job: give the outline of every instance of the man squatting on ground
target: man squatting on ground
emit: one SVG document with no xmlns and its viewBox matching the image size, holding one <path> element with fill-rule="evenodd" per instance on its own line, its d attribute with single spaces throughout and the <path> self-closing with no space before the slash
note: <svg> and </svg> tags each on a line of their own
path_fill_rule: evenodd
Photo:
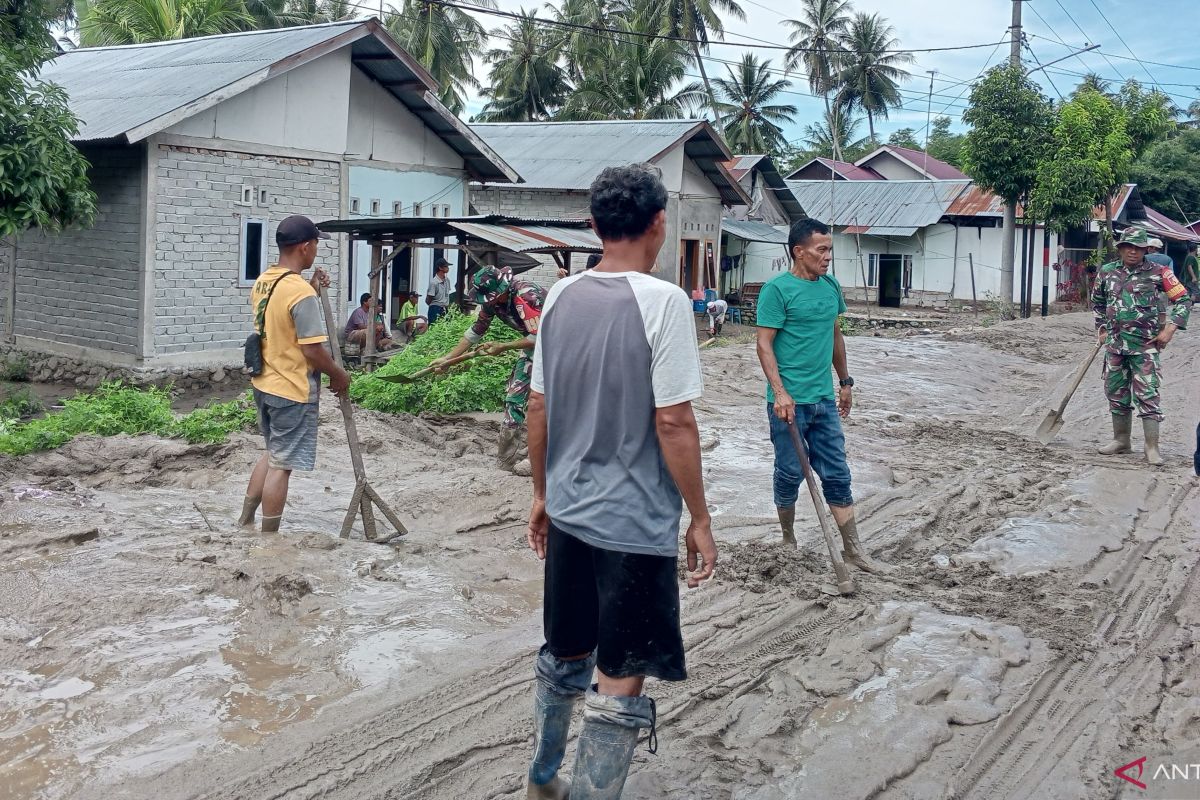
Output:
<svg viewBox="0 0 1200 800">
<path fill-rule="evenodd" d="M 514 366 L 506 388 L 505 409 L 498 449 L 498 461 L 501 468 L 527 474 L 524 469 L 514 469 L 519 459 L 520 429 L 525 423 L 530 387 L 530 372 L 545 295 L 539 285 L 514 277 L 511 269 L 487 266 L 481 268 L 473 278 L 475 298 L 480 307 L 477 319 L 452 351 L 432 364 L 439 372 L 445 369 L 445 362 L 464 354 L 474 346 L 482 354 L 492 356 L 516 349 L 521 351 L 520 358 Z M 496 317 L 524 337 L 513 342 L 481 342 Z"/>
<path fill-rule="evenodd" d="M 292 470 L 311 471 L 315 464 L 321 373 L 330 375 L 329 389 L 339 396 L 348 390 L 350 376 L 335 363 L 329 350 L 316 285 L 329 286 L 329 277 L 318 268 L 310 284 L 300 276 L 314 264 L 320 239 L 329 239 L 305 216 L 293 215 L 280 222 L 276 234 L 280 261 L 258 277 L 251 291 L 251 304 L 256 326 L 262 336 L 263 372 L 252 379 L 253 393 L 267 450 L 253 469 L 239 524 L 252 527 L 260 503 L 263 511 L 262 532 L 278 532 Z"/>
<path fill-rule="evenodd" d="M 1147 259 L 1149 240 L 1144 230 L 1128 227 L 1117 244 L 1120 260 L 1106 264 L 1100 269 L 1091 297 L 1099 343 L 1105 347 L 1105 390 L 1111 411 L 1114 441 L 1098 451 L 1105 456 L 1131 452 L 1132 411 L 1134 399 L 1143 422 L 1146 460 L 1152 465 L 1164 464 L 1159 452 L 1160 425 L 1163 418 L 1160 401 L 1160 351 L 1170 343 L 1176 330 L 1186 328 L 1191 302 L 1187 292 L 1170 268 Z M 1160 296 L 1164 296 L 1169 307 L 1166 314 L 1160 314 Z"/>
<path fill-rule="evenodd" d="M 793 267 L 765 284 L 760 292 L 757 313 L 757 352 L 767 379 L 767 412 L 774 451 L 774 498 L 784 542 L 795 545 L 795 506 L 804 474 L 787 426 L 794 421 L 806 443 L 812 467 L 820 478 L 823 494 L 842 535 L 845 562 L 867 572 L 887 572 L 892 568 L 869 558 L 858 539 L 843 431 L 839 417 L 847 417 L 851 411 L 853 379 L 848 372 L 845 341 L 838 326 L 838 316 L 847 310 L 839 283 L 828 271 L 833 252 L 829 227 L 815 219 L 804 219 L 791 226 L 787 248 Z M 831 363 L 840 380 L 836 400 L 830 368 Z"/>
<path fill-rule="evenodd" d="M 642 694 L 645 676 L 678 682 L 686 677 L 676 568 L 682 496 L 692 518 L 685 537 L 690 588 L 711 577 L 717 556 L 704 494 L 699 437 L 691 402 L 702 395 L 703 386 L 691 304 L 683 289 L 648 275 L 666 236 L 666 191 L 652 167 L 637 165 L 604 169 L 591 186 L 592 225 L 604 246 L 604 256 L 596 268 L 558 282 L 550 292 L 535 353 L 529 412 L 529 444 L 534 490 L 528 535 L 529 545 L 545 563 L 544 629 L 546 640 L 535 663 L 534 715 L 537 746 L 528 773 L 527 798 L 613 800 L 620 797 L 640 730 L 649 727 L 651 751 L 655 748 L 655 702 Z M 587 693 L 571 785 L 559 777 L 575 699 Z"/>
</svg>

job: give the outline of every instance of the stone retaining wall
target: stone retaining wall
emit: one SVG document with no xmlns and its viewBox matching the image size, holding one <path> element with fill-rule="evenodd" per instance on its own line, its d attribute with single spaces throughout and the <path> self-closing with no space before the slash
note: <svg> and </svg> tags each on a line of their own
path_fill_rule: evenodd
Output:
<svg viewBox="0 0 1200 800">
<path fill-rule="evenodd" d="M 0 344 L 0 365 L 14 358 L 24 358 L 29 365 L 27 377 L 29 381 L 73 384 L 80 389 L 93 389 L 105 382 L 119 380 L 138 386 L 165 386 L 169 384 L 186 391 L 218 385 L 224 386 L 243 384 L 249 386 L 249 378 L 244 374 L 240 363 L 223 366 L 171 367 L 145 368 L 104 365 L 82 360 L 20 349 L 9 345 Z"/>
</svg>

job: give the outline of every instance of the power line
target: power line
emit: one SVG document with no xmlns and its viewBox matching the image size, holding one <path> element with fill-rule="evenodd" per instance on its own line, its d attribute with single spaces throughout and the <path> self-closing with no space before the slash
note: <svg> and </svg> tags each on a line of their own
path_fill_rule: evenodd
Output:
<svg viewBox="0 0 1200 800">
<path fill-rule="evenodd" d="M 581 30 L 594 33 L 603 32 L 618 35 L 707 46 L 713 42 L 686 37 L 617 29 L 603 26 L 593 26 L 559 20 L 535 18 L 541 24 L 557 27 Z M 526 18 L 519 14 L 448 0 L 427 0 L 434 4 L 482 14 L 520 20 Z M 956 51 L 992 47 L 995 43 L 987 43 L 942 47 L 920 48 L 910 48 L 894 50 L 879 50 L 876 54 L 903 54 Z M 827 52 L 827 48 L 802 48 L 769 42 L 765 39 L 747 43 L 739 42 L 726 42 L 729 44 L 752 49 L 765 49 L 796 52 Z M 739 34 L 732 34 L 744 38 L 755 38 Z"/>
<path fill-rule="evenodd" d="M 1121 43 L 1126 49 L 1142 67 L 1153 84 L 1157 82 L 1147 67 L 1128 45 L 1119 32 L 1104 13 L 1095 0 L 1088 0 L 1096 10 Z"/>
<path fill-rule="evenodd" d="M 1060 0 L 1055 0 L 1055 2 L 1076 28 L 1083 36 L 1087 43 L 1092 43 L 1091 37 L 1085 32 L 1072 14 L 1063 4 Z M 1101 55 L 1105 61 L 1121 78 L 1122 83 L 1126 80 L 1120 71 L 1112 63 L 1105 52 L 1101 51 Z"/>
</svg>

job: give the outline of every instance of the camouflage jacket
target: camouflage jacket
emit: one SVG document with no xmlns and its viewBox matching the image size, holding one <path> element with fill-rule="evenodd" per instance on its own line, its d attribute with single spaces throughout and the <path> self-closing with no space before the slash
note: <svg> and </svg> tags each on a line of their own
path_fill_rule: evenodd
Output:
<svg viewBox="0 0 1200 800">
<path fill-rule="evenodd" d="M 485 304 L 480 307 L 477 320 L 466 334 L 466 338 L 473 343 L 480 341 L 487 332 L 494 318 L 498 318 L 519 333 L 528 336 L 536 336 L 539 326 L 540 316 L 545 299 L 545 293 L 541 286 L 518 278 L 513 280 L 508 292 L 508 299 L 505 303 Z"/>
<path fill-rule="evenodd" d="M 1096 327 L 1107 331 L 1106 347 L 1111 353 L 1145 353 L 1148 344 L 1160 330 L 1160 297 L 1165 296 L 1167 318 L 1181 329 L 1186 328 L 1191 306 L 1187 291 L 1169 268 L 1145 260 L 1138 267 L 1127 268 L 1120 261 L 1105 264 L 1098 273 L 1091 297 Z"/>
</svg>

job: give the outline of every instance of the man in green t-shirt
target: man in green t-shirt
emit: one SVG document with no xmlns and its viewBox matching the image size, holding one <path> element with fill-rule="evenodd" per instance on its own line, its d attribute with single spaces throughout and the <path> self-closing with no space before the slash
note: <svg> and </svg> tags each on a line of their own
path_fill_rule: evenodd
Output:
<svg viewBox="0 0 1200 800">
<path fill-rule="evenodd" d="M 1188 243 L 1188 253 L 1183 266 L 1182 274 L 1179 276 L 1187 287 L 1194 300 L 1200 300 L 1200 261 L 1197 256 L 1197 243 Z"/>
<path fill-rule="evenodd" d="M 857 533 L 841 417 L 850 415 L 854 382 L 848 371 L 845 344 L 837 319 L 847 309 L 838 280 L 827 272 L 833 255 L 831 229 L 819 221 L 807 218 L 792 225 L 787 243 L 792 269 L 766 283 L 760 293 L 757 311 L 757 352 L 768 381 L 767 409 L 774 452 L 774 499 L 785 543 L 796 544 L 794 532 L 795 506 L 804 475 L 787 426 L 794 421 L 807 445 L 812 467 L 821 480 L 823 493 L 841 533 L 846 563 L 868 572 L 887 572 L 890 568 L 869 558 L 862 546 Z M 830 368 L 831 364 L 839 376 L 839 388 L 835 394 Z"/>
</svg>

